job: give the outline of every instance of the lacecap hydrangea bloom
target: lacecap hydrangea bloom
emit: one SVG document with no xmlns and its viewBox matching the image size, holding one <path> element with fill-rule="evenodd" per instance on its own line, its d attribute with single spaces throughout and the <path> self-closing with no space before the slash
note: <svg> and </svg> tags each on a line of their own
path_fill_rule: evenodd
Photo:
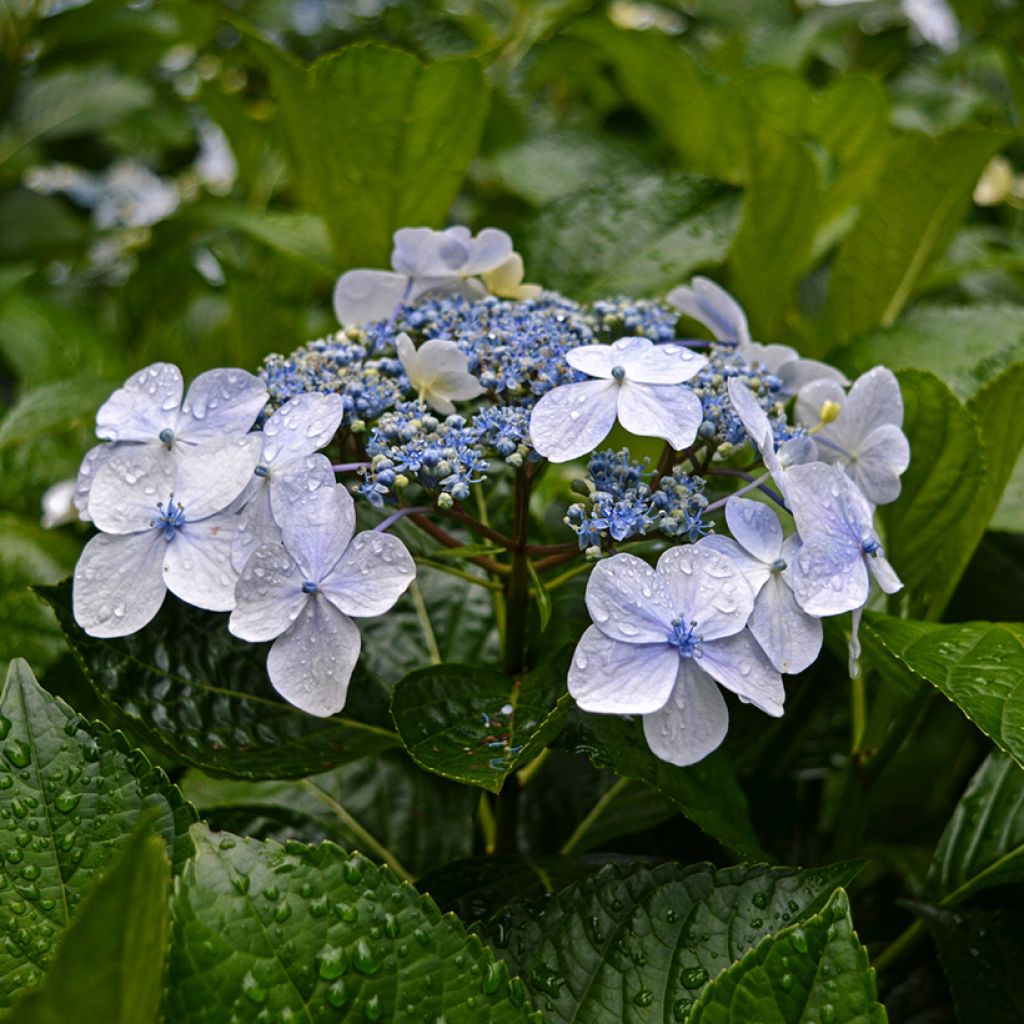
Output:
<svg viewBox="0 0 1024 1024">
<path fill-rule="evenodd" d="M 86 455 L 76 490 L 78 509 L 97 526 L 74 575 L 74 610 L 80 626 L 94 636 L 121 636 L 146 628 L 168 592 L 203 609 L 229 613 L 225 626 L 241 641 L 269 642 L 268 679 L 283 699 L 316 716 L 341 711 L 363 642 L 357 621 L 387 614 L 415 581 L 416 561 L 395 531 L 420 531 L 448 557 L 426 557 L 431 566 L 503 593 L 504 672 L 525 671 L 527 607 L 532 595 L 588 572 L 585 602 L 592 623 L 579 638 L 565 685 L 583 713 L 639 716 L 651 752 L 674 765 L 694 764 L 717 747 L 727 734 L 730 701 L 738 700 L 776 718 L 785 710 L 784 676 L 806 670 L 822 651 L 823 617 L 852 612 L 851 651 L 857 653 L 857 623 L 874 592 L 892 593 L 901 587 L 875 523 L 876 506 L 896 499 L 909 459 L 898 380 L 881 366 L 850 383 L 840 371 L 783 345 L 756 342 L 740 303 L 717 283 L 698 277 L 660 299 L 614 295 L 586 305 L 524 282 L 523 260 L 504 231 L 459 228 L 396 231 L 391 269 L 357 269 L 342 275 L 333 293 L 340 329 L 285 354 L 270 354 L 255 374 L 243 369 L 211 370 L 186 392 L 178 369 L 163 362 L 140 370 L 102 406 L 96 422 L 100 444 Z M 542 472 L 565 501 L 544 530 L 529 497 Z M 482 511 L 504 500 L 509 504 L 505 534 Z M 356 530 L 357 504 L 371 529 Z"/>
</svg>

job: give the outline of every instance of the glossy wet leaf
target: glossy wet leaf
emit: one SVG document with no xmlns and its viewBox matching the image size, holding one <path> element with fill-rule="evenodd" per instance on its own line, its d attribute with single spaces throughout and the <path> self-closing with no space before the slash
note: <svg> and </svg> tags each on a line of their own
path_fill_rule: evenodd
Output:
<svg viewBox="0 0 1024 1024">
<path fill-rule="evenodd" d="M 225 617 L 190 607 L 169 596 L 157 617 L 142 632 L 119 639 L 92 639 L 75 624 L 71 610 L 71 585 L 39 589 L 53 607 L 70 644 L 89 681 L 116 721 L 173 759 L 210 773 L 242 778 L 278 778 L 303 776 L 398 745 L 397 737 L 386 730 L 347 718 L 314 718 L 277 698 L 265 673 L 266 645 L 246 644 L 227 633 Z"/>
<path fill-rule="evenodd" d="M 704 863 L 686 867 L 672 863 L 651 867 L 636 863 L 624 866 L 613 865 L 558 892 L 549 899 L 514 905 L 495 915 L 480 932 L 527 984 L 535 1005 L 553 1022 L 660 1021 L 681 1019 L 707 983 L 758 943 L 762 938 L 819 910 L 837 886 L 847 883 L 857 870 L 850 864 L 811 870 L 744 865 L 718 870 Z"/>
<path fill-rule="evenodd" d="M 448 1020 L 452 1024 L 511 1024 L 529 1019 L 524 990 L 475 936 L 468 936 L 454 915 L 442 915 L 433 902 L 385 870 L 328 842 L 314 847 L 293 843 L 281 844 L 210 833 L 198 825 L 194 833 L 198 851 L 182 878 L 173 903 L 174 931 L 169 973 L 168 1024 L 221 1024 L 227 1014 L 242 1022 L 309 1018 L 336 1021 Z"/>
<path fill-rule="evenodd" d="M 877 998 L 874 970 L 870 969 L 866 952 L 854 930 L 845 891 L 839 889 L 820 913 L 766 938 L 706 988 L 687 1019 L 694 1024 L 747 1024 L 754 1019 L 765 1024 L 883 1024 L 889 1019 Z"/>
<path fill-rule="evenodd" d="M 141 752 L 131 749 L 120 734 L 111 734 L 103 725 L 86 723 L 62 701 L 41 689 L 24 660 L 13 661 L 0 701 L 0 809 L 4 822 L 2 903 L 14 927 L 0 948 L 0 1006 L 9 1006 L 15 993 L 38 982 L 44 969 L 51 963 L 60 935 L 83 907 L 83 899 L 127 844 L 134 824 L 144 815 L 154 814 L 151 826 L 167 846 L 174 868 L 179 871 L 192 849 L 188 828 L 195 815 L 160 769 L 154 768 Z"/>
<path fill-rule="evenodd" d="M 411 672 L 396 687 L 392 701 L 392 714 L 397 730 L 411 757 L 420 766 L 445 777 L 499 792 L 509 774 L 534 758 L 558 733 L 568 702 L 564 683 L 571 651 L 564 649 L 521 678 L 509 678 L 495 668 L 488 669 L 465 665 L 440 665 Z"/>
<path fill-rule="evenodd" d="M 1020 765 L 1024 765 L 1024 696 L 1019 685 L 1024 674 L 1024 625 L 1016 623 L 973 623 L 938 625 L 869 613 L 866 617 L 867 626 L 888 652 L 913 673 L 927 680 L 958 706 L 969 719 Z"/>
<path fill-rule="evenodd" d="M 21 999 L 4 1019 L 5 1024 L 65 1024 L 73 1019 L 77 1024 L 155 1024 L 159 1021 L 169 929 L 170 866 L 164 841 L 143 827 L 130 837 L 114 862 L 83 901 L 79 913 L 62 938 L 42 986 Z"/>
</svg>

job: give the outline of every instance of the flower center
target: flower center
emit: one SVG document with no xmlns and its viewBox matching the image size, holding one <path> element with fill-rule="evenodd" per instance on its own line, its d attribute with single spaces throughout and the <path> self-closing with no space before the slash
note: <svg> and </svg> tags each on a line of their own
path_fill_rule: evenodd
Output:
<svg viewBox="0 0 1024 1024">
<path fill-rule="evenodd" d="M 875 554 L 881 550 L 881 545 L 875 538 L 867 538 L 862 542 L 861 549 L 864 554 L 869 556 Z"/>
<path fill-rule="evenodd" d="M 159 440 L 165 445 L 170 446 L 175 438 L 175 432 L 170 428 L 164 428 L 158 435 Z"/>
<path fill-rule="evenodd" d="M 270 469 L 267 465 L 260 464 L 255 467 L 254 474 L 259 477 L 264 478 L 268 477 L 270 473 Z"/>
<path fill-rule="evenodd" d="M 611 374 L 614 379 L 621 382 L 626 376 L 626 371 L 624 367 L 620 365 L 617 365 L 611 368 Z"/>
<path fill-rule="evenodd" d="M 186 521 L 183 506 L 180 502 L 175 504 L 171 493 L 166 506 L 162 503 L 157 503 L 158 515 L 151 522 L 151 526 L 161 529 L 165 540 L 169 542 L 175 538 L 177 531 L 183 527 Z"/>
<path fill-rule="evenodd" d="M 771 564 L 770 568 L 773 573 L 780 573 L 787 568 L 787 561 L 781 557 L 774 560 Z"/>
<path fill-rule="evenodd" d="M 315 594 L 318 590 L 318 585 L 315 581 L 307 580 L 303 582 L 301 589 L 304 594 Z"/>
<path fill-rule="evenodd" d="M 697 622 L 684 623 L 681 618 L 672 620 L 673 633 L 669 636 L 669 642 L 677 646 L 680 656 L 684 658 L 700 658 L 702 653 L 702 635 L 695 633 Z"/>
</svg>

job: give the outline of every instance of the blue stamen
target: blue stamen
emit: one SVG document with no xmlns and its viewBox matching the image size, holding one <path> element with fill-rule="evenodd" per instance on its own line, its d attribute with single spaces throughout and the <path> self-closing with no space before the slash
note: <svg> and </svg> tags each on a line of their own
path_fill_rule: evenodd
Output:
<svg viewBox="0 0 1024 1024">
<path fill-rule="evenodd" d="M 169 428 L 164 428 L 158 435 L 159 440 L 164 444 L 169 445 L 175 440 L 175 434 L 173 430 Z"/>
<path fill-rule="evenodd" d="M 255 475 L 262 478 L 269 476 L 270 470 L 268 466 L 261 464 L 255 467 L 254 472 Z"/>
<path fill-rule="evenodd" d="M 684 658 L 701 658 L 703 637 L 695 632 L 697 621 L 691 621 L 688 625 L 678 618 L 672 621 L 673 632 L 668 639 L 677 646 L 680 656 Z"/>
<path fill-rule="evenodd" d="M 773 561 L 770 567 L 773 572 L 778 573 L 782 572 L 787 568 L 787 564 L 786 560 L 780 557 Z"/>
<path fill-rule="evenodd" d="M 315 594 L 318 590 L 318 585 L 315 581 L 307 580 L 303 582 L 301 589 L 304 594 Z"/>
<path fill-rule="evenodd" d="M 875 538 L 868 538 L 863 541 L 861 546 L 863 554 L 871 556 L 875 554 L 881 550 L 881 545 Z"/>
<path fill-rule="evenodd" d="M 186 521 L 182 503 L 174 504 L 172 493 L 165 509 L 163 503 L 157 503 L 159 514 L 150 524 L 154 527 L 159 527 L 162 531 L 165 541 L 170 542 L 175 538 L 176 532 L 184 526 Z"/>
</svg>

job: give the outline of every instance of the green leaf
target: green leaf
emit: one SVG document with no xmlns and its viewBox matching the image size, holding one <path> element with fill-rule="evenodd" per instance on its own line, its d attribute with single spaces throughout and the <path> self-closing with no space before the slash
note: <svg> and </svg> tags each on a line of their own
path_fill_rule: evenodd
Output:
<svg viewBox="0 0 1024 1024">
<path fill-rule="evenodd" d="M 697 269 L 723 261 L 737 229 L 739 204 L 735 193 L 718 182 L 690 175 L 623 177 L 615 183 L 587 188 L 552 203 L 528 223 L 522 242 L 529 278 L 582 300 L 618 293 L 642 295 L 662 293 Z"/>
<path fill-rule="evenodd" d="M 558 744 L 588 757 L 595 766 L 609 769 L 620 777 L 641 781 L 663 795 L 701 829 L 737 856 L 757 860 L 769 859 L 758 844 L 745 798 L 726 755 L 719 750 L 695 765 L 683 768 L 671 765 L 652 755 L 643 736 L 641 722 L 616 716 L 575 713 L 571 717 Z"/>
<path fill-rule="evenodd" d="M 876 326 L 893 324 L 907 303 L 930 263 L 945 249 L 968 208 L 975 183 L 988 160 L 1008 140 L 1005 135 L 986 130 L 963 129 L 938 137 L 911 132 L 896 141 L 872 191 L 861 202 L 859 217 L 840 247 L 832 267 L 827 311 L 831 334 L 840 343 Z"/>
<path fill-rule="evenodd" d="M 885 1024 L 887 1017 L 884 1007 L 877 1001 L 875 979 L 865 951 L 853 929 L 846 892 L 839 889 L 820 914 L 765 939 L 706 988 L 690 1014 L 690 1024 L 748 1024 L 756 1019 L 761 1024 L 833 1024 Z"/>
<path fill-rule="evenodd" d="M 755 336 L 769 340 L 778 337 L 797 282 L 809 258 L 819 215 L 820 185 L 818 171 L 808 149 L 795 139 L 757 123 L 752 114 L 749 120 L 745 153 L 747 171 L 741 224 L 730 255 L 730 261 L 735 291 L 749 314 Z"/>
<path fill-rule="evenodd" d="M 1020 765 L 1024 766 L 1024 697 L 1020 685 L 1024 670 L 1024 625 L 1013 623 L 974 623 L 939 625 L 869 613 L 865 617 L 866 626 L 882 645 L 908 669 L 936 687 L 960 708 L 965 715 Z"/>
<path fill-rule="evenodd" d="M 214 835 L 197 826 L 193 834 L 199 851 L 183 875 L 173 903 L 174 935 L 169 972 L 169 1019 L 194 1024 L 220 1024 L 233 1013 L 239 1020 L 327 1019 L 337 1021 L 448 1020 L 451 1024 L 523 1022 L 529 1019 L 520 982 L 510 982 L 504 967 L 452 916 L 442 916 L 432 901 L 384 870 L 327 842 L 315 847 Z"/>
<path fill-rule="evenodd" d="M 388 266 L 394 230 L 412 225 L 441 226 L 455 199 L 471 160 L 477 153 L 489 104 L 489 89 L 480 63 L 472 58 L 440 61 L 425 67 L 413 55 L 374 43 L 354 46 L 326 55 L 307 68 L 266 42 L 249 37 L 251 48 L 270 76 L 289 150 L 289 159 L 309 206 L 322 214 L 342 266 Z"/>
<path fill-rule="evenodd" d="M 899 379 L 905 405 L 904 430 L 910 442 L 912 461 L 902 480 L 900 499 L 883 509 L 888 554 L 911 595 L 911 613 L 921 615 L 940 610 L 938 603 L 950 590 L 950 576 L 958 577 L 967 562 L 959 536 L 962 520 L 974 517 L 979 490 L 986 475 L 981 453 L 983 445 L 974 418 L 943 382 L 931 374 L 920 371 L 900 371 Z"/>
<path fill-rule="evenodd" d="M 154 768 L 140 751 L 130 749 L 121 734 L 110 734 L 101 724 L 86 724 L 64 702 L 46 693 L 37 683 L 25 661 L 13 661 L 0 700 L 0 804 L 11 831 L 5 829 L 4 906 L 20 923 L 0 948 L 0 1006 L 9 1006 L 14 993 L 34 985 L 51 959 L 54 942 L 82 908 L 82 900 L 126 844 L 134 824 L 148 812 L 156 815 L 152 825 L 166 845 L 177 870 L 193 851 L 187 828 L 195 815 L 161 770 Z"/>
<path fill-rule="evenodd" d="M 1024 1017 L 1024 948 L 1020 941 L 1020 905 L 992 907 L 971 907 L 955 911 L 925 906 L 915 907 L 928 923 L 936 940 L 941 964 L 948 981 L 959 1021 L 989 1024 L 1018 1024 Z"/>
<path fill-rule="evenodd" d="M 411 757 L 420 766 L 446 778 L 499 792 L 510 773 L 534 759 L 560 729 L 568 699 L 564 689 L 571 649 L 565 647 L 521 678 L 510 679 L 495 668 L 444 664 L 417 670 L 406 676 L 395 689 L 391 709 L 395 725 Z"/>
<path fill-rule="evenodd" d="M 0 421 L 0 450 L 29 442 L 44 434 L 65 432 L 77 426 L 91 425 L 95 418 L 97 409 L 118 385 L 104 380 L 75 378 L 54 382 L 31 390 L 21 396 L 18 401 Z"/>
<path fill-rule="evenodd" d="M 65 1024 L 72 1019 L 78 1024 L 158 1024 L 163 987 L 164 962 L 169 936 L 169 903 L 170 867 L 163 839 L 140 827 L 128 840 L 115 861 L 83 901 L 79 913 L 62 938 L 42 986 L 23 997 L 3 1019 L 8 1024 Z"/>
<path fill-rule="evenodd" d="M 836 887 L 849 881 L 858 869 L 848 864 L 809 870 L 748 864 L 720 870 L 706 864 L 686 866 L 670 863 L 651 868 L 643 864 L 611 865 L 557 893 L 553 898 L 533 905 L 514 905 L 499 913 L 482 928 L 483 935 L 526 983 L 535 1002 L 551 1021 L 679 1021 L 707 983 L 766 936 L 819 910 Z"/>
<path fill-rule="evenodd" d="M 346 718 L 314 718 L 277 698 L 265 673 L 266 645 L 248 645 L 229 635 L 224 617 L 196 609 L 169 597 L 155 620 L 140 633 L 117 639 L 96 639 L 85 634 L 73 619 L 70 583 L 38 590 L 49 601 L 85 674 L 113 720 L 171 758 L 211 774 L 250 779 L 300 777 L 398 745 L 398 738 L 388 731 Z"/>
<path fill-rule="evenodd" d="M 957 806 L 936 848 L 927 878 L 924 893 L 926 898 L 948 905 L 959 902 L 981 889 L 1021 881 L 1024 877 L 1024 772 L 1010 757 L 994 751 L 978 769 Z"/>
</svg>

